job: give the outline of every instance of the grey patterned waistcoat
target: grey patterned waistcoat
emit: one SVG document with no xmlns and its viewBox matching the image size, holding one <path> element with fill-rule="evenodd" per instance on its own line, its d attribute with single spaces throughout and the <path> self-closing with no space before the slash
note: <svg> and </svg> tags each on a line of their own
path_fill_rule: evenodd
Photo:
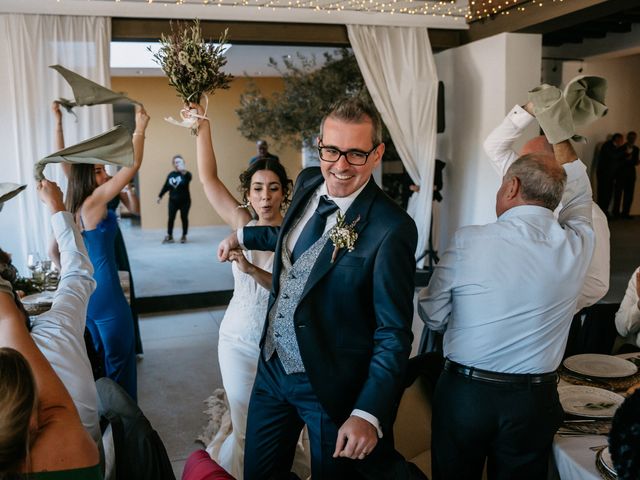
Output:
<svg viewBox="0 0 640 480">
<path fill-rule="evenodd" d="M 280 275 L 280 289 L 276 300 L 268 315 L 268 326 L 263 351 L 264 359 L 269 361 L 275 350 L 287 374 L 305 372 L 296 337 L 294 322 L 294 313 L 301 297 L 311 271 L 329 236 L 329 232 L 325 232 L 311 247 L 300 256 L 296 262 L 292 265 L 285 247 L 282 248 L 282 267 Z M 283 238 L 283 245 L 286 245 L 287 238 Z"/>
</svg>

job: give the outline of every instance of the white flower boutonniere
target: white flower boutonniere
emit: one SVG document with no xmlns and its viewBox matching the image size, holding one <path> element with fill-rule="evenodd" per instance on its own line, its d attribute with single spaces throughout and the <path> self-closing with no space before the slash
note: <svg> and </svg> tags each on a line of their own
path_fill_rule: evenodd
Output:
<svg viewBox="0 0 640 480">
<path fill-rule="evenodd" d="M 354 221 L 349 224 L 346 224 L 344 215 L 340 212 L 338 212 L 336 225 L 331 230 L 329 236 L 334 245 L 334 249 L 331 260 L 331 264 L 334 262 L 340 249 L 345 248 L 350 252 L 354 250 L 356 241 L 358 237 L 358 233 L 356 232 L 354 227 L 361 220 L 359 215 Z"/>
</svg>

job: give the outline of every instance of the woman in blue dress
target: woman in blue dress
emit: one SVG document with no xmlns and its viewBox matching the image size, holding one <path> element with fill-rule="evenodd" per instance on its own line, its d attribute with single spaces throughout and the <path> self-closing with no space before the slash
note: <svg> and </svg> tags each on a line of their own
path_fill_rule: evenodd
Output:
<svg viewBox="0 0 640 480">
<path fill-rule="evenodd" d="M 136 124 L 132 139 L 133 143 L 134 161 L 133 166 L 121 168 L 113 177 L 109 178 L 103 165 L 75 164 L 71 166 L 66 201 L 67 208 L 74 216 L 81 230 L 94 270 L 94 277 L 98 286 L 89 301 L 87 316 L 87 327 L 91 334 L 95 348 L 103 356 L 106 375 L 121 385 L 133 399 L 137 401 L 137 384 L 134 329 L 131 311 L 120 285 L 116 263 L 114 246 L 117 230 L 117 219 L 115 213 L 107 208 L 107 204 L 131 181 L 140 167 L 143 155 L 145 132 L 149 118 L 144 110 L 140 106 L 136 110 Z"/>
</svg>

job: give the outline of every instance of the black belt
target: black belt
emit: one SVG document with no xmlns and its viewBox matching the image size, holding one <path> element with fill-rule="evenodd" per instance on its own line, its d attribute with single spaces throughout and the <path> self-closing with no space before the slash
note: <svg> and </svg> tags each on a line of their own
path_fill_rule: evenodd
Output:
<svg viewBox="0 0 640 480">
<path fill-rule="evenodd" d="M 539 374 L 518 374 L 494 372 L 466 366 L 446 359 L 444 366 L 444 370 L 469 378 L 489 382 L 511 384 L 536 384 L 557 383 L 559 378 L 556 372 Z"/>
</svg>

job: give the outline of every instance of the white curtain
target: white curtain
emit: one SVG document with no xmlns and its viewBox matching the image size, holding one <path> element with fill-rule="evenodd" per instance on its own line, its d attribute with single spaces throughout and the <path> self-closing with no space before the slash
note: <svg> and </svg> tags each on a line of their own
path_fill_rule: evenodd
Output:
<svg viewBox="0 0 640 480">
<path fill-rule="evenodd" d="M 24 276 L 27 272 L 25 266 L 27 253 L 34 251 L 45 255 L 50 234 L 49 215 L 37 197 L 32 172 L 34 162 L 54 151 L 54 120 L 50 107 L 53 100 L 61 97 L 72 99 L 72 91 L 58 73 L 47 66 L 60 64 L 105 86 L 110 86 L 109 59 L 110 19 L 105 17 L 91 17 L 7 14 L 0 16 L 0 81 L 0 143 L 2 150 L 0 165 L 0 181 L 28 184 L 28 188 L 17 197 L 6 203 L 0 214 L 0 248 L 12 253 L 14 262 Z M 107 130 L 112 124 L 111 106 L 76 107 L 77 119 L 63 110 L 63 123 L 66 146 Z M 49 165 L 45 171 L 46 177 L 59 183 L 64 192 L 66 181 L 59 165 Z"/>
<path fill-rule="evenodd" d="M 414 183 L 420 186 L 420 191 L 412 195 L 409 201 L 408 211 L 417 225 L 419 237 L 416 257 L 422 255 L 428 245 L 432 198 L 436 140 L 437 74 L 426 28 L 347 25 L 349 39 L 367 87 L 378 110 L 389 132 L 404 165 Z"/>
</svg>

